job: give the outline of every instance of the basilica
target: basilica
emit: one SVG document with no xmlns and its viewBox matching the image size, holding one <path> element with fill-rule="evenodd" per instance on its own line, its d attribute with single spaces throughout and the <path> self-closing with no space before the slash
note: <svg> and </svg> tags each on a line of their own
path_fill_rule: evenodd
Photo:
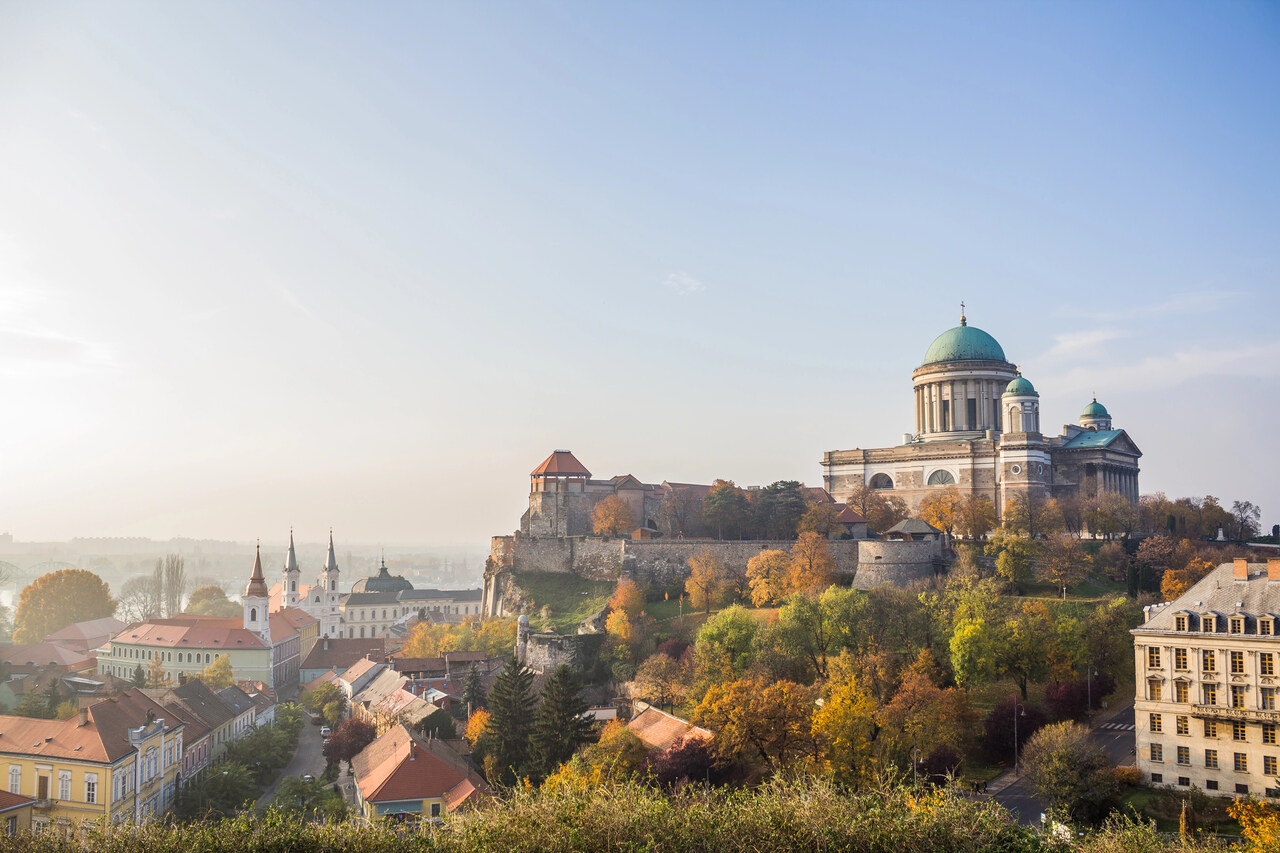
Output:
<svg viewBox="0 0 1280 853">
<path fill-rule="evenodd" d="M 828 451 L 821 458 L 825 488 L 838 501 L 845 502 L 860 486 L 882 489 L 902 498 L 915 515 L 923 498 L 942 487 L 956 486 L 963 495 L 985 495 L 1002 512 L 1011 499 L 1021 495 L 1061 497 L 1109 492 L 1137 502 L 1140 449 L 1123 429 L 1115 429 L 1107 409 L 1095 399 L 1084 407 L 1077 424 L 1065 424 L 1061 435 L 1048 437 L 1042 432 L 1039 395 L 1029 380 L 1007 359 L 1001 345 L 988 333 L 968 324 L 962 312 L 959 325 L 942 333 L 928 346 L 922 364 L 913 371 L 915 429 L 896 447 Z"/>
</svg>

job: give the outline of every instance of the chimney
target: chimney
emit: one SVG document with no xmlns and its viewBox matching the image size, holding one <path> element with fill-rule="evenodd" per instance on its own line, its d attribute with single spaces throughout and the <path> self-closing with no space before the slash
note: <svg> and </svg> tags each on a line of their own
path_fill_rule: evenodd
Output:
<svg viewBox="0 0 1280 853">
<path fill-rule="evenodd" d="M 79 718 L 77 726 L 82 727 L 88 724 L 88 706 L 79 708 L 78 714 Z"/>
<path fill-rule="evenodd" d="M 1269 581 L 1280 581 L 1280 558 L 1268 558 L 1267 563 L 1267 575 Z"/>
<path fill-rule="evenodd" d="M 1233 562 L 1233 577 L 1237 580 L 1248 580 L 1248 563 L 1246 558 L 1235 558 Z"/>
</svg>

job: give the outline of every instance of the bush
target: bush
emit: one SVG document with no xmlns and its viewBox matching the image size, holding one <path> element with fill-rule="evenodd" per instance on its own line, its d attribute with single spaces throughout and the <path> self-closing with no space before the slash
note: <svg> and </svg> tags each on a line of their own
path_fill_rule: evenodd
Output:
<svg viewBox="0 0 1280 853">
<path fill-rule="evenodd" d="M 1017 722 L 1018 749 L 1023 749 L 1028 740 L 1049 721 L 1044 711 L 1038 705 L 1018 703 L 1016 696 L 1011 696 L 995 707 L 985 716 L 983 725 L 982 747 L 988 758 L 995 762 L 1013 762 L 1014 746 L 1014 723 L 1015 703 L 1022 705 Z"/>
<path fill-rule="evenodd" d="M 1126 787 L 1140 787 L 1142 783 L 1142 773 L 1135 767 L 1116 767 L 1114 773 L 1117 783 Z"/>
</svg>

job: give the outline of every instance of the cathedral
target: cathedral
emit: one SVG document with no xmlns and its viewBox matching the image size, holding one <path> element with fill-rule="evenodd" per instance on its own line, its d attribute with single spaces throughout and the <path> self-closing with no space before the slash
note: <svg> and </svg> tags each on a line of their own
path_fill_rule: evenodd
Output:
<svg viewBox="0 0 1280 853">
<path fill-rule="evenodd" d="M 845 502 L 859 486 L 882 489 L 902 498 L 915 515 L 923 498 L 938 489 L 955 485 L 963 495 L 987 496 L 1001 512 L 1018 495 L 1054 497 L 1115 493 L 1134 503 L 1139 499 L 1139 449 L 1123 429 L 1115 429 L 1107 409 L 1095 399 L 1084 407 L 1077 424 L 1064 425 L 1061 436 L 1045 436 L 1042 431 L 1039 395 L 1029 380 L 1007 359 L 1001 346 L 990 334 L 968 324 L 962 312 L 959 325 L 942 333 L 928 346 L 922 364 L 913 371 L 915 430 L 897 447 L 827 451 L 822 458 L 824 486 L 837 501 Z"/>
<path fill-rule="evenodd" d="M 339 591 L 339 571 L 334 548 L 332 530 L 330 534 L 327 556 L 313 586 L 301 584 L 301 573 L 298 563 L 291 529 L 289 546 L 281 573 L 281 582 L 272 586 L 267 595 L 271 612 L 291 607 L 299 609 L 319 620 L 319 638 L 341 637 L 342 615 L 341 611 L 342 595 Z"/>
</svg>

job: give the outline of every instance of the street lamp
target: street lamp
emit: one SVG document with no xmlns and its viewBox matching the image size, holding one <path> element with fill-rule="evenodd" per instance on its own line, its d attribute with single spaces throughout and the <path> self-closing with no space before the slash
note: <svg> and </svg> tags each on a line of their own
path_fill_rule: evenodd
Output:
<svg viewBox="0 0 1280 853">
<path fill-rule="evenodd" d="M 1018 774 L 1018 740 L 1017 729 L 1019 716 L 1026 717 L 1025 707 L 1015 701 L 1014 714 L 1014 748 L 1015 764 L 1014 771 L 1016 777 Z"/>
<path fill-rule="evenodd" d="M 1098 674 L 1094 669 L 1091 662 L 1088 667 L 1087 680 L 1087 719 L 1089 727 L 1091 728 L 1091 724 L 1093 711 L 1091 697 L 1091 680 L 1093 676 Z"/>
</svg>

